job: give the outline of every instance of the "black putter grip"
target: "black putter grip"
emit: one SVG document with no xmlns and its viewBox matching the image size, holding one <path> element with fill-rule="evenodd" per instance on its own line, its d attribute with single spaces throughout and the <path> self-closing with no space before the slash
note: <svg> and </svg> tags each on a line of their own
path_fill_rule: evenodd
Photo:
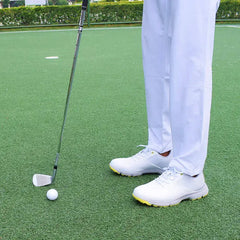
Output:
<svg viewBox="0 0 240 240">
<path fill-rule="evenodd" d="M 82 10 L 86 10 L 87 9 L 88 1 L 89 0 L 83 0 L 82 3 Z"/>
</svg>

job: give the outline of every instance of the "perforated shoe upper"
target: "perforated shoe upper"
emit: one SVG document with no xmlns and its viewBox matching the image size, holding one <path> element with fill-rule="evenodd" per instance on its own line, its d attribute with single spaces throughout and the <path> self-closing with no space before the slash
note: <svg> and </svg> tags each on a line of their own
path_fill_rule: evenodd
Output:
<svg viewBox="0 0 240 240">
<path fill-rule="evenodd" d="M 143 174 L 152 173 L 159 173 L 159 174 L 163 172 L 164 168 L 168 167 L 169 164 L 172 159 L 172 155 L 170 152 L 169 156 L 165 157 L 162 156 L 158 153 L 146 147 L 146 148 L 141 151 L 138 153 L 130 157 L 126 158 L 121 158 L 113 159 L 110 163 L 110 168 L 115 172 L 122 175 L 131 176 L 138 176 Z"/>
<path fill-rule="evenodd" d="M 194 200 L 206 196 L 208 193 L 208 188 L 205 182 L 203 173 L 200 173 L 197 177 L 192 177 L 183 173 L 179 172 L 173 168 L 169 168 L 160 176 L 154 180 L 148 183 L 135 188 L 133 192 L 133 196 L 139 201 L 148 205 L 162 206 L 166 206 L 175 205 L 185 199 L 190 199 Z"/>
</svg>

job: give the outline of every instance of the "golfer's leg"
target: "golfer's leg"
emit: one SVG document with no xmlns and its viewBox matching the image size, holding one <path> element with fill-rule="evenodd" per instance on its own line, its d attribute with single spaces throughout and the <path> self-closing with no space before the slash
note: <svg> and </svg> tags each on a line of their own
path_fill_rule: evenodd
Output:
<svg viewBox="0 0 240 240">
<path fill-rule="evenodd" d="M 169 116 L 169 58 L 170 49 L 169 40 L 167 33 L 167 28 L 169 17 L 168 11 L 169 9 L 167 4 L 169 0 L 152 0 L 144 2 L 143 27 L 142 35 L 143 57 L 143 62 L 145 78 L 148 119 L 149 135 L 148 147 L 142 151 L 130 157 L 113 159 L 110 163 L 110 168 L 116 173 L 128 176 L 137 176 L 149 173 L 162 173 L 172 159 L 172 153 L 167 156 L 162 156 L 158 153 L 163 153 L 172 149 L 171 133 L 170 129 Z"/>
<path fill-rule="evenodd" d="M 169 18 L 169 0 L 153 0 L 149 1 L 145 1 L 144 4 L 143 18 L 142 35 L 143 64 L 145 80 L 146 97 L 148 120 L 148 135 L 149 133 L 148 147 L 153 149 L 158 152 L 162 153 L 172 149 L 172 145 L 170 125 L 169 114 L 169 66 L 170 40 L 167 33 Z"/>
<path fill-rule="evenodd" d="M 214 36 L 215 24 L 215 16 L 219 1 L 217 0 L 175 0 L 171 7 L 172 25 L 171 68 L 170 112 L 171 120 L 174 159 L 169 165 L 192 176 L 200 173 L 203 169 L 207 153 L 208 137 L 210 114 L 212 83 L 212 60 Z"/>
</svg>

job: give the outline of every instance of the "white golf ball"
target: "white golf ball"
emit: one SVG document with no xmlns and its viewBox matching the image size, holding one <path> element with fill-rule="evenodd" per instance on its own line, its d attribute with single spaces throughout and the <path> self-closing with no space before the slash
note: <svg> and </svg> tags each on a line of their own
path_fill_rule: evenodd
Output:
<svg viewBox="0 0 240 240">
<path fill-rule="evenodd" d="M 48 200 L 52 200 L 52 201 L 57 199 L 58 197 L 58 192 L 54 189 L 50 189 L 49 191 L 48 189 L 47 195 L 46 195 Z"/>
</svg>

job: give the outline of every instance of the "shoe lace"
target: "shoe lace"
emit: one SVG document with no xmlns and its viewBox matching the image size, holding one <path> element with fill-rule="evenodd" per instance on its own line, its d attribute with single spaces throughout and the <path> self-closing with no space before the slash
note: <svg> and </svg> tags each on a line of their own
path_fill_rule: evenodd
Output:
<svg viewBox="0 0 240 240">
<path fill-rule="evenodd" d="M 164 172 L 157 178 L 155 180 L 157 183 L 162 184 L 167 184 L 175 180 L 176 178 L 179 174 L 182 175 L 183 173 L 176 170 L 175 168 L 170 167 L 168 168 L 164 168 Z"/>
<path fill-rule="evenodd" d="M 146 157 L 147 156 L 152 153 L 154 153 L 153 150 L 152 150 L 145 145 L 139 145 L 136 147 L 144 147 L 144 149 L 143 149 L 132 157 L 136 160 L 144 160 Z"/>
</svg>

